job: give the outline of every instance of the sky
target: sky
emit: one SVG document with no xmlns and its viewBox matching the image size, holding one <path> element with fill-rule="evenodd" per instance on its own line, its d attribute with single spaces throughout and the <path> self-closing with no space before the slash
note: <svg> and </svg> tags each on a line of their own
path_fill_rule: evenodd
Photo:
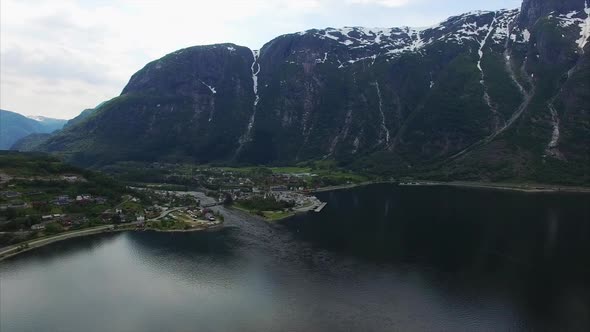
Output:
<svg viewBox="0 0 590 332">
<path fill-rule="evenodd" d="M 181 48 L 197 45 L 229 42 L 257 49 L 278 35 L 316 28 L 352 26 L 381 27 L 411 26 L 418 27 L 433 25 L 451 16 L 474 10 L 493 10 L 519 7 L 522 0 L 235 0 L 0 0 L 0 108 L 27 115 L 38 115 L 66 119 L 73 118 L 86 108 L 91 108 L 118 95 L 133 74 L 147 63 Z"/>
</svg>

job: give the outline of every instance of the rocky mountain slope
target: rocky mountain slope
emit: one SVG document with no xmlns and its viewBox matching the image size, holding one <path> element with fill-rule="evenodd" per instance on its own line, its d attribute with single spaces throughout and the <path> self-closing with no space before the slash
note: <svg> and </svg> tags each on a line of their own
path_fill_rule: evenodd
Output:
<svg viewBox="0 0 590 332">
<path fill-rule="evenodd" d="M 187 160 L 197 162 L 214 161 L 263 164 L 280 163 L 286 164 L 315 159 L 334 159 L 347 167 L 398 174 L 419 170 L 439 177 L 495 180 L 512 178 L 555 181 L 589 182 L 590 148 L 590 64 L 588 38 L 590 33 L 589 4 L 584 0 L 524 0 L 521 10 L 479 11 L 452 17 L 436 26 L 418 29 L 409 27 L 373 29 L 359 27 L 315 29 L 276 37 L 257 51 L 231 44 L 197 46 L 177 51 L 148 64 L 131 78 L 121 95 L 100 106 L 91 116 L 51 137 L 39 149 L 62 153 L 75 162 L 92 165 L 128 160 Z"/>
<path fill-rule="evenodd" d="M 8 150 L 15 142 L 24 137 L 31 134 L 42 133 L 49 133 L 61 129 L 66 122 L 66 120 L 55 119 L 43 117 L 33 117 L 29 118 L 17 113 L 4 110 L 0 110 L 0 150 Z"/>
</svg>

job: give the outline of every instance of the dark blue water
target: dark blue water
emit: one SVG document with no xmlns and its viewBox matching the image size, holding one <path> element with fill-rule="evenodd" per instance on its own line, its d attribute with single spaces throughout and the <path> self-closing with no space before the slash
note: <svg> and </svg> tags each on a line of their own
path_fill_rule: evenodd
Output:
<svg viewBox="0 0 590 332">
<path fill-rule="evenodd" d="M 146 232 L 107 234 L 69 240 L 34 250 L 0 263 L 0 331 L 420 331 L 504 331 L 508 330 L 571 331 L 590 331 L 590 196 L 565 194 L 529 194 L 439 187 L 404 187 L 378 185 L 350 190 L 319 194 L 329 204 L 321 213 L 298 216 L 280 224 L 270 225 L 237 212 L 225 211 L 227 228 L 217 232 L 175 234 Z"/>
</svg>

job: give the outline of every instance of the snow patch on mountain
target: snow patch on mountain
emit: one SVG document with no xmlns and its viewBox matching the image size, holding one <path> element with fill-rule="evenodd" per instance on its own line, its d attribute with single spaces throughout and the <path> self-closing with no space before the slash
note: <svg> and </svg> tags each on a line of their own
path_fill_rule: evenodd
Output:
<svg viewBox="0 0 590 332">
<path fill-rule="evenodd" d="M 487 33 L 483 39 L 479 42 L 480 46 L 478 50 L 478 54 L 479 58 L 478 59 L 477 66 L 480 72 L 481 72 L 482 80 L 482 84 L 483 86 L 484 75 L 483 70 L 481 66 L 481 61 L 483 57 L 483 51 L 487 41 L 490 37 L 494 29 L 496 22 L 496 14 L 494 14 L 494 18 L 489 26 L 486 26 L 487 30 Z"/>
<path fill-rule="evenodd" d="M 523 39 L 525 43 L 528 43 L 530 41 L 530 37 L 531 35 L 529 31 L 527 30 L 529 29 L 524 29 L 522 33 Z"/>
<path fill-rule="evenodd" d="M 492 39 L 495 44 L 503 44 L 510 35 L 510 30 L 511 26 L 519 13 L 519 9 L 501 12 L 496 15 L 496 27 L 492 36 Z"/>
<path fill-rule="evenodd" d="M 585 2 L 585 6 L 584 11 L 586 15 L 586 18 L 579 26 L 581 30 L 580 33 L 581 38 L 577 40 L 578 47 L 583 50 L 588 41 L 588 39 L 590 36 L 590 8 L 589 1 L 587 0 Z"/>
<path fill-rule="evenodd" d="M 47 121 L 48 119 L 48 118 L 41 116 L 34 116 L 30 115 L 26 117 L 36 121 L 41 122 Z"/>
<path fill-rule="evenodd" d="M 484 40 L 496 43 L 502 43 L 510 36 L 509 29 L 510 24 L 519 13 L 518 9 L 513 10 L 489 11 L 477 11 L 452 17 L 441 23 L 433 26 L 416 28 L 408 27 L 388 28 L 345 27 L 338 29 L 332 28 L 307 30 L 296 34 L 300 36 L 310 36 L 325 40 L 332 40 L 340 45 L 346 46 L 350 55 L 349 59 L 335 56 L 332 61 L 337 61 L 339 69 L 360 61 L 371 60 L 373 64 L 377 57 L 393 58 L 408 52 L 420 52 L 429 45 L 438 42 L 463 44 L 469 42 L 476 42 L 480 44 Z M 531 36 L 526 32 L 514 31 L 513 39 L 525 41 Z M 325 63 L 327 59 L 316 59 L 316 63 Z"/>
<path fill-rule="evenodd" d="M 328 52 L 325 52 L 324 55 L 325 56 L 321 59 L 316 59 L 316 63 L 325 63 L 327 59 L 328 55 Z"/>
<path fill-rule="evenodd" d="M 200 82 L 208 88 L 209 88 L 210 91 L 214 94 L 216 94 L 216 89 L 212 86 L 209 85 L 204 82 L 205 81 L 200 80 Z"/>
<path fill-rule="evenodd" d="M 576 11 L 572 11 L 572 12 L 565 14 L 561 14 L 557 16 L 551 15 L 548 16 L 548 18 L 557 20 L 559 26 L 563 28 L 567 28 L 576 24 L 582 23 L 583 19 L 573 16 L 578 16 L 578 15 L 583 12 Z"/>
<path fill-rule="evenodd" d="M 553 129 L 551 137 L 551 139 L 548 145 L 548 149 L 554 149 L 557 147 L 560 135 L 559 126 L 559 119 L 558 114 L 553 105 L 549 103 L 549 107 L 552 118 Z"/>
<path fill-rule="evenodd" d="M 494 130 L 497 130 L 499 121 L 498 119 L 499 117 L 498 113 L 496 109 L 493 105 L 485 83 L 485 75 L 481 63 L 484 53 L 484 49 L 487 43 L 491 38 L 493 32 L 494 32 L 497 22 L 497 15 L 495 12 L 493 19 L 489 26 L 487 26 L 487 33 L 484 38 L 483 37 L 479 43 L 478 56 L 477 68 L 479 69 L 481 77 L 480 83 L 483 88 L 483 98 L 490 110 L 493 114 L 496 121 Z"/>
<path fill-rule="evenodd" d="M 258 86 L 258 75 L 260 71 L 260 65 L 258 62 L 260 51 L 258 50 L 251 50 L 253 58 L 253 61 L 251 65 L 251 69 L 253 86 L 253 90 L 255 98 L 253 104 L 253 110 L 248 122 L 246 130 L 239 140 L 239 146 L 236 152 L 234 157 L 238 156 L 241 152 L 244 146 L 247 142 L 251 141 L 251 133 L 254 126 L 256 117 L 257 105 L 259 101 Z"/>
<path fill-rule="evenodd" d="M 259 51 L 257 50 L 252 50 L 253 60 L 253 62 L 251 66 L 253 85 L 253 89 L 255 97 L 254 104 L 255 107 L 258 103 L 259 101 L 258 88 L 258 75 L 260 71 L 260 64 L 258 63 Z M 256 70 L 255 66 L 257 66 Z"/>
<path fill-rule="evenodd" d="M 389 130 L 386 125 L 386 120 L 385 115 L 383 109 L 383 105 L 380 88 L 378 81 L 373 84 L 376 88 L 376 92 L 378 97 L 379 104 L 378 102 L 378 108 L 380 113 L 381 119 L 381 128 L 382 132 L 381 135 L 385 134 L 385 141 L 387 146 L 389 146 L 390 138 L 390 134 Z"/>
</svg>

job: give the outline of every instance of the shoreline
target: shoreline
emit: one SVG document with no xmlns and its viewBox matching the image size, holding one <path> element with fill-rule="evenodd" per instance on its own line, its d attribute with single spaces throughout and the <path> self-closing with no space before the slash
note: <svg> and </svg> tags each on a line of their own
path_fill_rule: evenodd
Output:
<svg viewBox="0 0 590 332">
<path fill-rule="evenodd" d="M 486 190 L 508 191 L 537 194 L 548 193 L 573 193 L 590 194 L 590 187 L 581 187 L 538 184 L 495 183 L 462 181 L 453 181 L 449 182 L 418 180 L 399 183 L 391 181 L 370 181 L 354 184 L 350 184 L 317 188 L 309 192 L 314 193 L 334 191 L 354 188 L 377 184 L 393 184 L 406 187 L 417 186 L 445 186 L 461 188 L 470 188 Z M 151 231 L 165 233 L 180 233 L 204 231 L 217 229 L 223 227 L 223 222 L 208 227 L 200 227 L 188 229 L 178 229 L 166 230 L 149 228 L 141 229 L 137 229 L 129 226 L 133 226 L 134 224 L 123 225 L 113 229 L 113 225 L 107 225 L 57 234 L 53 236 L 26 241 L 4 248 L 0 248 L 0 261 L 34 249 L 39 248 L 57 242 L 73 238 L 105 233 L 128 231 Z M 259 216 L 245 209 L 233 206 L 228 209 L 244 213 L 252 217 L 256 217 L 270 223 L 287 219 L 299 214 L 306 213 L 310 211 L 294 211 L 280 218 L 274 219 Z M 28 247 L 20 247 L 27 243 Z"/>
<path fill-rule="evenodd" d="M 586 193 L 590 194 L 590 187 L 582 187 L 555 185 L 528 183 L 503 183 L 460 181 L 453 181 L 447 182 L 423 180 L 416 180 L 405 182 L 389 181 L 385 180 L 383 181 L 367 181 L 359 183 L 324 187 L 320 187 L 309 191 L 310 194 L 350 189 L 378 184 L 391 184 L 403 187 L 422 186 L 420 187 L 435 186 L 446 186 L 460 188 L 468 188 L 485 190 L 506 191 L 537 194 L 548 193 Z M 267 222 L 275 222 L 287 219 L 299 214 L 307 213 L 313 209 L 296 210 L 283 217 L 275 219 L 271 219 L 260 216 L 248 210 L 234 206 L 230 208 L 250 215 L 258 217 Z"/>
<path fill-rule="evenodd" d="M 436 181 L 427 181 L 417 180 L 409 183 L 400 183 L 399 186 L 447 186 L 465 188 L 472 188 L 503 191 L 514 191 L 526 193 L 590 193 L 590 187 L 579 187 L 554 185 L 527 183 L 491 183 L 481 182 L 459 181 L 444 182 Z"/>
<path fill-rule="evenodd" d="M 186 229 L 158 229 L 154 228 L 134 229 L 123 229 L 121 230 L 138 231 L 150 231 L 164 233 L 185 233 L 203 231 L 221 228 L 223 225 L 223 223 L 219 223 L 217 224 L 213 224 L 212 226 L 208 227 L 198 227 Z"/>
<path fill-rule="evenodd" d="M 491 182 L 452 181 L 448 182 L 423 180 L 414 180 L 402 183 L 391 181 L 369 181 L 356 184 L 351 184 L 336 186 L 322 187 L 309 191 L 312 193 L 326 192 L 333 191 L 356 188 L 376 184 L 393 184 L 406 187 L 413 186 L 449 186 L 463 188 L 472 188 L 505 191 L 515 191 L 529 193 L 590 193 L 590 187 L 567 186 L 563 185 L 555 185 L 528 183 L 503 183 L 499 182 L 495 183 Z"/>
<path fill-rule="evenodd" d="M 165 233 L 183 233 L 205 231 L 212 229 L 217 229 L 222 227 L 224 223 L 220 223 L 212 226 L 212 227 L 171 230 L 162 230 L 150 228 L 140 229 L 126 227 L 122 227 L 111 229 L 111 225 L 99 226 L 95 228 L 79 230 L 78 231 L 61 233 L 50 237 L 41 238 L 23 242 L 4 248 L 0 248 L 0 262 L 6 259 L 28 251 L 39 248 L 58 242 L 70 239 L 105 233 L 111 233 L 129 231 L 133 231 L 137 232 L 142 231 L 151 231 Z M 28 247 L 24 248 L 20 248 L 23 244 L 28 244 Z"/>
<path fill-rule="evenodd" d="M 110 229 L 110 226 L 98 226 L 100 227 L 87 229 L 71 232 L 67 232 L 48 237 L 26 241 L 4 248 L 0 252 L 0 261 L 34 249 L 38 248 L 57 242 L 69 239 L 104 233 L 120 231 L 117 229 Z M 19 247 L 26 244 L 29 246 L 20 250 Z"/>
<path fill-rule="evenodd" d="M 336 185 L 337 186 L 320 187 L 309 191 L 312 193 L 315 193 L 333 191 L 338 190 L 349 189 L 375 184 L 382 184 L 389 183 L 394 184 L 394 182 L 390 181 L 367 181 L 359 183 L 354 184 Z"/>
</svg>

